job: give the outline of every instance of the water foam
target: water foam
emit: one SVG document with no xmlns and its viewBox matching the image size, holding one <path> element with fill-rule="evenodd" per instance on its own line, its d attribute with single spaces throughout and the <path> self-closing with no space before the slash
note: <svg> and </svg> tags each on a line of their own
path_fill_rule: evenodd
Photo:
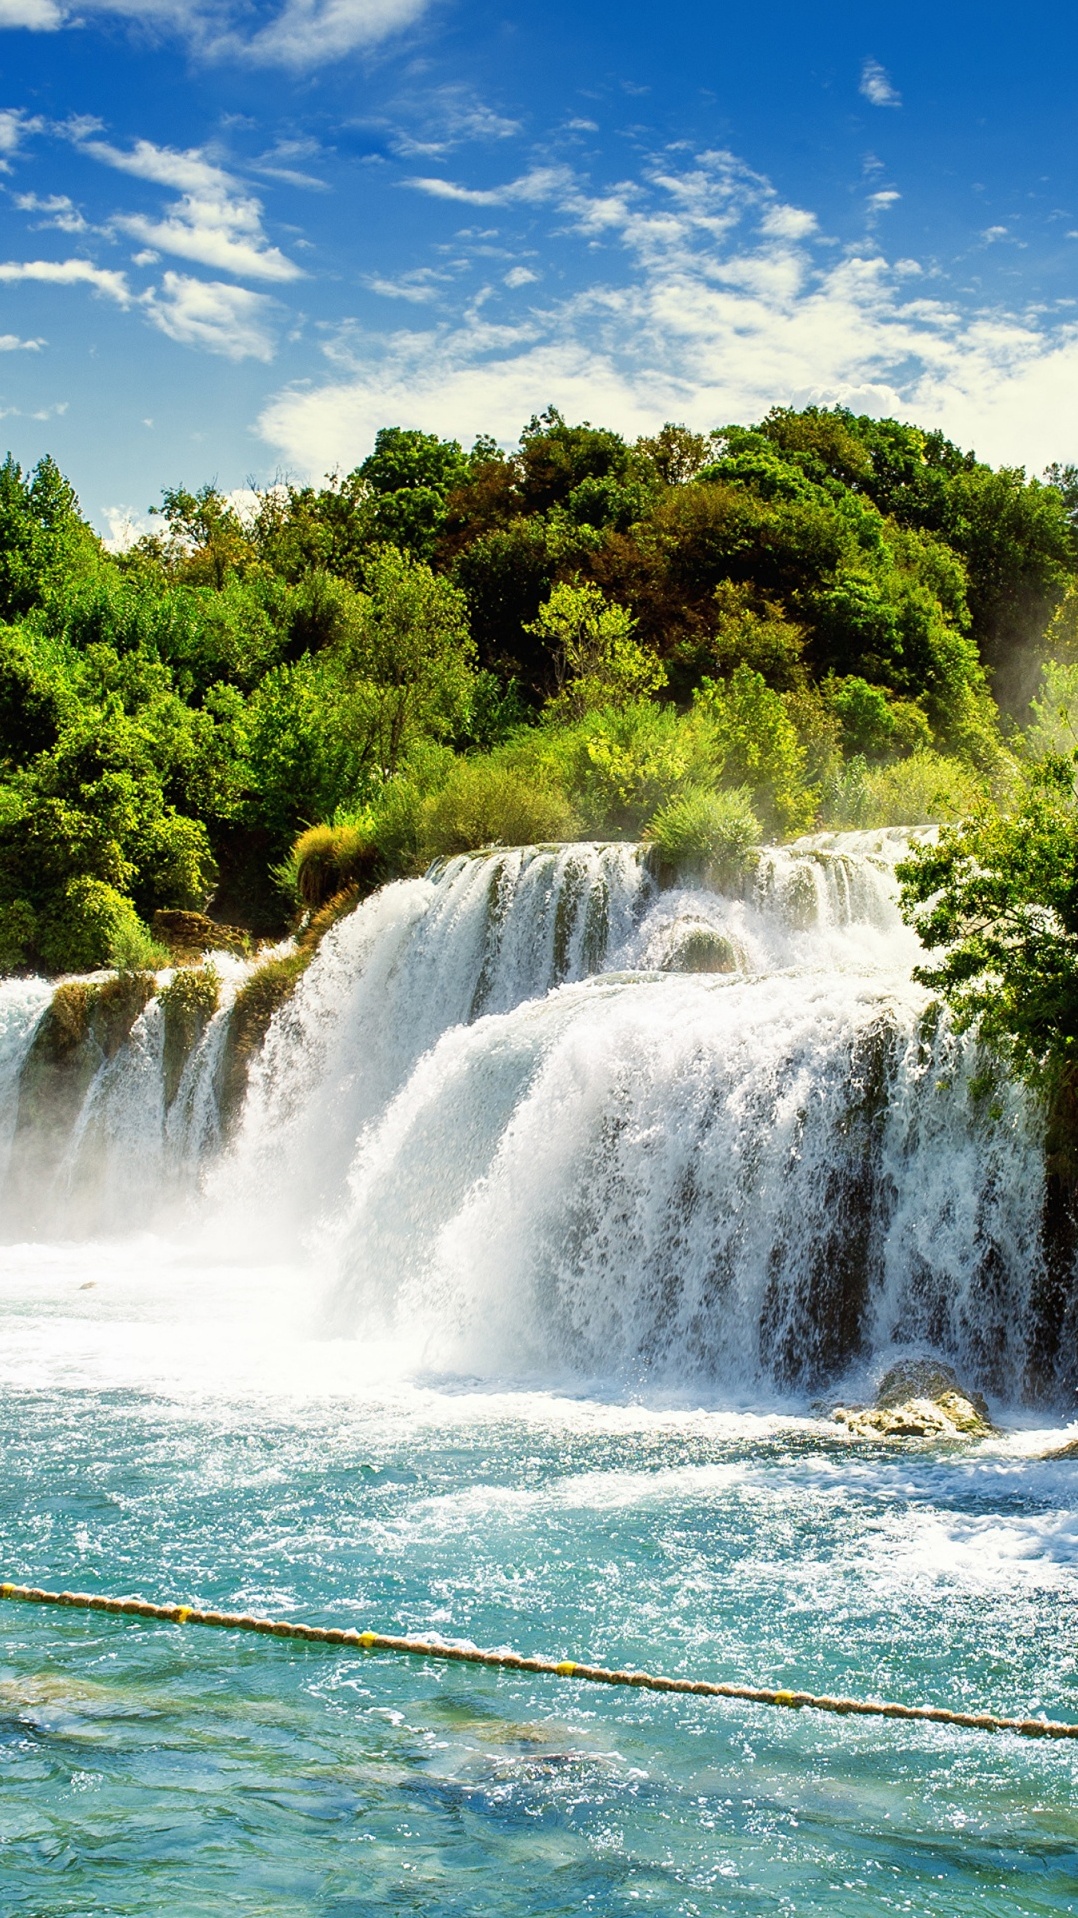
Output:
<svg viewBox="0 0 1078 1918">
<path fill-rule="evenodd" d="M 1002 1082 L 984 1097 L 982 1064 L 970 1042 L 924 1020 L 925 994 L 909 978 L 919 948 L 896 910 L 893 868 L 909 837 L 893 832 L 819 836 L 762 853 L 752 878 L 725 893 L 692 883 L 661 892 L 640 849 L 622 845 L 516 849 L 463 857 L 378 893 L 331 931 L 253 1063 L 245 1106 L 227 1145 L 219 1100 L 228 1006 L 204 1033 L 169 1111 L 163 1101 L 161 1004 L 152 1000 L 118 1054 L 97 1071 L 66 1146 L 59 1186 L 94 1196 L 84 1220 L 103 1231 L 148 1221 L 185 1195 L 207 1234 L 254 1257 L 311 1257 L 333 1284 L 332 1331 L 383 1340 L 414 1366 L 539 1380 L 618 1378 L 668 1390 L 688 1379 L 750 1389 L 764 1379 L 799 1390 L 903 1345 L 928 1344 L 957 1356 L 990 1389 L 1017 1394 L 1027 1365 L 1031 1291 L 1039 1276 L 1043 1164 L 1035 1118 L 1019 1089 Z M 703 942 L 724 972 L 684 972 Z"/>
</svg>

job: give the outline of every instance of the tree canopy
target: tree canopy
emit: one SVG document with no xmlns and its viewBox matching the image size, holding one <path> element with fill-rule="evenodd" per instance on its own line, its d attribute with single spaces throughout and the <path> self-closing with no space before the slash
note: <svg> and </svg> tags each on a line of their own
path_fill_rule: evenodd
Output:
<svg viewBox="0 0 1078 1918">
<path fill-rule="evenodd" d="M 548 409 L 528 422 L 515 449 L 482 437 L 470 448 L 411 427 L 386 426 L 350 472 L 228 496 L 213 482 L 165 489 L 154 531 L 121 554 L 104 550 L 54 461 L 0 466 L 0 964 L 7 968 L 105 963 L 158 908 L 205 906 L 267 932 L 284 928 L 290 903 L 279 878 L 296 835 L 319 824 L 364 837 L 363 873 L 384 879 L 474 835 L 643 833 L 660 813 L 700 840 L 730 817 L 778 834 L 807 826 L 962 817 L 1012 779 L 1017 738 L 1045 651 L 1065 663 L 1078 651 L 1078 478 L 1064 465 L 1038 478 L 986 465 L 936 432 L 813 406 L 699 434 L 676 422 L 637 440 Z"/>
</svg>

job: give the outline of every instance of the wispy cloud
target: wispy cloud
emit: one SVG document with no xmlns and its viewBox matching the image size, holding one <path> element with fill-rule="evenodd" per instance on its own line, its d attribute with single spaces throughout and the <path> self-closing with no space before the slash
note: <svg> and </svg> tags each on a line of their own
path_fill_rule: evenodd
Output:
<svg viewBox="0 0 1078 1918">
<path fill-rule="evenodd" d="M 424 12 L 430 0 L 288 0 L 263 24 L 252 23 L 252 9 L 233 0 L 125 0 L 0 0 L 0 28 L 22 28 L 37 31 L 55 31 L 65 26 L 83 26 L 91 15 L 117 16 L 144 32 L 182 38 L 194 52 L 209 60 L 231 60 L 258 65 L 307 70 L 345 58 L 411 26 Z"/>
<path fill-rule="evenodd" d="M 323 192 L 329 190 L 327 182 L 302 168 L 296 163 L 322 156 L 322 150 L 316 141 L 311 139 L 281 140 L 271 149 L 249 164 L 248 169 L 264 176 L 302 189 Z"/>
<path fill-rule="evenodd" d="M 515 204 L 539 204 L 552 201 L 572 187 L 573 177 L 569 169 L 564 167 L 538 167 L 498 187 L 482 189 L 470 188 L 439 177 L 415 177 L 408 180 L 405 184 L 432 197 L 462 204 L 485 207 L 509 206 Z"/>
<path fill-rule="evenodd" d="M 14 203 L 20 211 L 39 214 L 43 217 L 31 223 L 37 231 L 51 228 L 70 233 L 82 233 L 88 231 L 88 222 L 67 195 L 54 195 L 41 198 L 33 193 L 14 195 Z"/>
<path fill-rule="evenodd" d="M 21 28 L 33 31 L 55 31 L 63 25 L 65 15 L 55 0 L 0 0 L 0 28 Z"/>
<path fill-rule="evenodd" d="M 0 172 L 11 172 L 11 162 L 17 154 L 24 140 L 28 135 L 41 131 L 45 123 L 40 117 L 28 115 L 20 109 L 0 109 Z"/>
<path fill-rule="evenodd" d="M 35 282 L 56 285 L 85 285 L 125 307 L 130 305 L 133 297 L 124 273 L 99 267 L 89 261 L 77 257 L 61 261 L 52 261 L 0 262 L 0 283 Z"/>
<path fill-rule="evenodd" d="M 283 283 L 302 277 L 302 269 L 268 241 L 262 227 L 262 203 L 201 149 L 173 150 L 141 138 L 127 151 L 95 138 L 78 140 L 80 150 L 113 169 L 179 192 L 180 202 L 159 219 L 139 213 L 118 213 L 108 222 L 112 231 L 124 234 L 153 249 L 236 275 Z"/>
<path fill-rule="evenodd" d="M 729 154 L 710 153 L 675 168 L 666 157 L 633 181 L 598 190 L 572 175 L 533 172 L 500 188 L 475 189 L 479 205 L 547 205 L 553 232 L 580 235 L 586 259 L 604 263 L 581 292 L 504 322 L 469 311 L 463 287 L 450 314 L 446 288 L 439 324 L 378 335 L 353 322 L 326 343 L 332 370 L 324 381 L 285 389 L 264 408 L 259 430 L 293 470 L 323 471 L 369 445 L 378 426 L 392 420 L 466 438 L 483 429 L 511 441 L 529 415 L 552 401 L 577 417 L 610 419 L 632 434 L 674 417 L 705 429 L 730 418 L 756 417 L 773 403 L 840 402 L 877 415 L 894 413 L 936 424 L 994 458 L 1047 461 L 1078 436 L 1078 324 L 967 310 L 947 298 L 924 298 L 918 261 L 888 261 L 874 241 L 841 255 L 805 209 L 788 209 L 767 181 Z M 473 188 L 439 180 L 436 196 L 472 202 Z"/>
<path fill-rule="evenodd" d="M 885 108 L 898 108 L 902 105 L 901 96 L 892 84 L 886 71 L 878 61 L 867 57 L 863 64 L 859 91 L 874 106 Z"/>
<path fill-rule="evenodd" d="M 0 261 L 0 283 L 39 283 L 55 286 L 85 286 L 127 310 L 141 311 L 150 324 L 180 344 L 191 346 L 238 361 L 249 357 L 269 361 L 275 353 L 278 310 L 274 299 L 246 288 L 166 271 L 160 283 L 134 293 L 124 273 L 102 268 L 85 259 L 71 258 L 63 261 Z M 3 350 L 41 346 L 42 341 L 21 341 L 11 334 Z"/>
<path fill-rule="evenodd" d="M 252 358 L 268 362 L 274 356 L 276 303 L 266 295 L 225 283 L 203 281 L 167 270 L 160 289 L 150 289 L 140 300 L 152 324 L 178 343 L 194 347 L 237 361 Z"/>
</svg>

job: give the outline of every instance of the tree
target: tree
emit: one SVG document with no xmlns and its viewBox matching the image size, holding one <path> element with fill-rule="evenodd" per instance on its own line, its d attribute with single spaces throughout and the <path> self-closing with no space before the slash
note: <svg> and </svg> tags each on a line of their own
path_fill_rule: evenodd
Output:
<svg viewBox="0 0 1078 1918">
<path fill-rule="evenodd" d="M 163 517 L 168 528 L 167 541 L 156 546 L 167 566 L 181 577 L 196 583 L 208 583 L 221 592 L 230 574 L 253 558 L 251 538 L 233 503 L 211 482 L 194 492 L 182 486 L 164 489 L 162 507 L 152 507 L 150 512 Z M 146 544 L 151 551 L 155 544 L 152 540 Z"/>
<path fill-rule="evenodd" d="M 983 1040 L 1030 1081 L 1050 1088 L 1078 1069 L 1078 758 L 1052 754 L 1032 769 L 1017 807 L 1009 814 L 989 806 L 967 823 L 941 831 L 938 844 L 916 847 L 898 869 L 903 913 L 930 952 L 943 952 L 937 963 L 917 968 L 916 977 L 943 997 L 960 1029 L 976 1027 Z"/>
<path fill-rule="evenodd" d="M 528 630 L 537 636 L 553 658 L 557 692 L 550 709 L 553 715 L 575 719 L 590 711 L 618 707 L 662 689 L 667 675 L 659 661 L 632 638 L 636 622 L 625 607 L 608 603 L 600 589 L 592 585 L 563 582 L 555 588 Z"/>
<path fill-rule="evenodd" d="M 79 571 L 87 569 L 101 555 L 98 541 L 82 519 L 74 490 L 51 458 L 46 457 L 27 475 L 9 453 L 0 468 L 0 622 L 16 621 L 41 604 L 50 586 Z"/>
<path fill-rule="evenodd" d="M 357 710 L 361 710 L 373 760 L 382 778 L 392 776 L 411 735 L 420 730 L 437 739 L 451 735 L 467 712 L 473 680 L 475 650 L 468 630 L 466 602 L 459 588 L 394 548 L 386 547 L 368 569 L 368 594 L 361 599 L 355 629 L 340 658 Z"/>
</svg>

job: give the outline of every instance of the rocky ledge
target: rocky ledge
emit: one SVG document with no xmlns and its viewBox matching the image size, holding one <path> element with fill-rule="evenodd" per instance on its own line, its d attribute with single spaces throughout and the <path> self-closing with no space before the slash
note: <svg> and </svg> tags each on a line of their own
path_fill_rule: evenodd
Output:
<svg viewBox="0 0 1078 1918">
<path fill-rule="evenodd" d="M 872 1439 L 908 1440 L 925 1439 L 965 1440 L 989 1436 L 995 1432 L 984 1396 L 963 1386 L 949 1366 L 933 1358 L 902 1359 L 884 1374 L 873 1406 L 836 1407 L 831 1416 L 854 1436 Z"/>
</svg>

